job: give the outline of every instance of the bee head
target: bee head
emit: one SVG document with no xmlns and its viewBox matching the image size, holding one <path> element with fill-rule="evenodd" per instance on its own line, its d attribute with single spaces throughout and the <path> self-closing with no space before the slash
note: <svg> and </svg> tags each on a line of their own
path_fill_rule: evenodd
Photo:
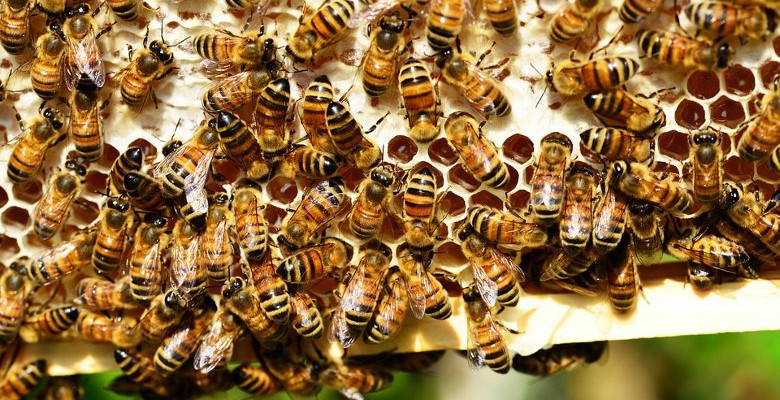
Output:
<svg viewBox="0 0 780 400">
<path fill-rule="evenodd" d="M 164 64 L 169 64 L 173 62 L 173 54 L 169 47 L 158 40 L 153 40 L 149 46 L 149 50 Z"/>
<path fill-rule="evenodd" d="M 447 61 L 451 59 L 454 55 L 454 51 L 452 47 L 448 47 L 440 51 L 436 57 L 436 64 L 439 69 L 443 68 Z"/>
<path fill-rule="evenodd" d="M 729 44 L 724 42 L 717 46 L 717 68 L 724 68 L 728 67 L 732 52 L 731 48 Z"/>
</svg>

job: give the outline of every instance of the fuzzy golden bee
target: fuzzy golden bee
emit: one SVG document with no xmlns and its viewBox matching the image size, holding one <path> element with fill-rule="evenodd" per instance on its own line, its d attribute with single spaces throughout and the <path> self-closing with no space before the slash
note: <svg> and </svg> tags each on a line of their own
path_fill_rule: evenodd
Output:
<svg viewBox="0 0 780 400">
<path fill-rule="evenodd" d="M 246 281 L 238 277 L 232 277 L 225 282 L 222 289 L 222 295 L 225 300 L 224 306 L 243 321 L 246 325 L 247 329 L 262 346 L 269 347 L 273 347 L 273 343 L 278 343 L 285 339 L 287 335 L 287 325 L 277 323 L 264 312 L 261 306 L 257 290 L 253 285 L 249 285 Z"/>
<path fill-rule="evenodd" d="M 248 69 L 255 69 L 264 67 L 275 59 L 275 41 L 271 38 L 266 38 L 263 30 L 247 32 L 239 36 L 222 28 L 215 31 L 201 34 L 193 38 L 193 45 L 200 56 L 209 61 L 208 65 L 219 72 L 226 72 L 235 66 Z"/>
<path fill-rule="evenodd" d="M 663 109 L 649 100 L 653 95 L 648 96 L 634 95 L 620 88 L 602 92 L 592 92 L 584 96 L 583 100 L 586 105 L 606 126 L 623 129 L 640 134 L 650 133 L 665 124 L 666 116 Z"/>
<path fill-rule="evenodd" d="M 618 87 L 627 81 L 639 71 L 640 67 L 638 62 L 632 58 L 613 56 L 584 61 L 569 59 L 558 64 L 552 63 L 546 75 L 547 82 L 555 92 L 565 95 L 575 95 L 587 92 L 602 91 Z"/>
<path fill-rule="evenodd" d="M 612 168 L 618 181 L 618 188 L 625 194 L 637 199 L 649 202 L 675 215 L 684 215 L 692 205 L 693 199 L 687 188 L 680 183 L 669 180 L 661 180 L 652 173 L 649 168 L 641 164 L 632 162 L 619 161 L 612 164 Z"/>
<path fill-rule="evenodd" d="M 184 322 L 178 326 L 174 332 L 164 338 L 162 342 L 155 352 L 153 360 L 155 369 L 162 374 L 169 374 L 179 369 L 190 357 L 196 350 L 201 338 L 204 334 L 216 312 L 216 304 L 208 297 L 201 307 L 196 308 L 193 312 L 185 316 Z"/>
<path fill-rule="evenodd" d="M 553 40 L 563 43 L 569 42 L 583 35 L 593 24 L 599 13 L 603 10 L 605 3 L 601 0 L 577 0 L 566 4 L 552 19 L 549 26 L 548 34 Z"/>
<path fill-rule="evenodd" d="M 10 0 L 3 3 L 0 15 L 0 43 L 7 52 L 12 55 L 17 55 L 22 53 L 29 44 L 31 40 L 31 34 L 30 13 L 32 8 L 29 0 Z"/>
<path fill-rule="evenodd" d="M 435 88 L 428 69 L 422 62 L 411 57 L 401 66 L 399 73 L 399 90 L 401 94 L 409 126 L 409 135 L 416 140 L 422 142 L 432 141 L 438 134 L 439 130 L 438 125 L 440 100 L 437 89 Z"/>
<path fill-rule="evenodd" d="M 480 297 L 476 288 L 472 285 L 464 288 L 462 296 L 465 304 L 468 326 L 467 358 L 472 368 L 478 368 L 485 365 L 497 373 L 505 374 L 511 369 L 511 361 L 510 354 L 505 341 L 504 336 L 499 327 L 493 319 L 490 308 Z"/>
<path fill-rule="evenodd" d="M 301 121 L 306 131 L 309 141 L 314 148 L 332 154 L 337 154 L 337 149 L 331 139 L 327 129 L 327 112 L 328 106 L 334 99 L 334 89 L 329 79 L 326 75 L 320 75 L 311 82 L 305 91 L 301 106 Z"/>
<path fill-rule="evenodd" d="M 0 347 L 4 349 L 14 341 L 18 334 L 26 312 L 28 296 L 32 290 L 32 284 L 24 275 L 16 271 L 13 262 L 10 267 L 4 271 L 0 277 Z"/>
<path fill-rule="evenodd" d="M 330 367 L 321 372 L 320 377 L 320 382 L 324 385 L 341 392 L 346 395 L 351 396 L 379 391 L 389 387 L 393 380 L 393 375 L 388 371 L 380 367 L 367 365 L 345 365 L 337 367 Z"/>
<path fill-rule="evenodd" d="M 247 259 L 252 260 L 262 260 L 268 249 L 268 239 L 267 222 L 264 217 L 263 212 L 265 205 L 260 189 L 247 185 L 238 187 L 233 192 L 233 198 L 231 204 L 232 215 L 235 220 L 235 226 L 238 244 Z M 224 224 L 229 224 L 229 221 L 225 221 Z"/>
<path fill-rule="evenodd" d="M 131 172 L 139 172 L 143 166 L 143 150 L 139 147 L 130 147 L 118 156 L 112 165 L 109 174 L 109 179 L 108 183 L 109 193 L 113 195 L 125 194 L 124 185 L 124 176 Z"/>
<path fill-rule="evenodd" d="M 602 156 L 605 159 L 613 161 L 622 160 L 626 160 L 638 162 L 644 162 L 648 160 L 653 156 L 654 148 L 654 142 L 650 139 L 638 137 L 625 130 L 614 128 L 590 128 L 580 133 L 581 142 L 588 148 Z"/>
<path fill-rule="evenodd" d="M 207 112 L 212 113 L 223 111 L 234 112 L 243 106 L 252 99 L 257 97 L 270 81 L 276 78 L 276 73 L 272 70 L 263 69 L 250 70 L 231 75 L 220 80 L 208 89 L 204 94 L 202 100 L 202 108 Z"/>
<path fill-rule="evenodd" d="M 70 109 L 70 121 L 68 129 L 68 135 L 78 154 L 85 161 L 96 161 L 102 156 L 104 147 L 104 137 L 102 111 L 106 104 L 100 97 L 96 86 L 90 82 L 86 83 L 78 82 L 71 94 L 69 103 Z"/>
<path fill-rule="evenodd" d="M 426 21 L 426 28 L 425 32 L 428 43 L 433 50 L 440 51 L 446 49 L 454 43 L 463 26 L 466 16 L 471 11 L 467 8 L 471 5 L 465 0 L 436 0 L 431 2 L 428 11 L 428 17 Z"/>
<path fill-rule="evenodd" d="M 127 242 L 129 244 L 128 236 L 131 236 L 131 228 L 134 219 L 128 200 L 123 197 L 118 198 L 109 198 L 101 211 L 94 251 L 92 255 L 92 264 L 95 270 L 99 274 L 107 274 L 116 270 L 119 265 L 125 250 Z"/>
<path fill-rule="evenodd" d="M 300 335 L 305 338 L 316 339 L 320 338 L 324 329 L 324 322 L 321 314 L 311 295 L 304 292 L 295 292 L 290 297 L 290 323 L 293 329 Z"/>
<path fill-rule="evenodd" d="M 218 367 L 222 367 L 226 366 L 232 355 L 235 340 L 239 338 L 247 330 L 237 317 L 232 314 L 226 307 L 221 307 L 214 316 L 208 328 L 201 338 L 200 345 L 192 358 L 193 367 L 195 371 L 206 374 Z"/>
<path fill-rule="evenodd" d="M 348 25 L 353 23 L 352 19 L 355 11 L 353 0 L 323 0 L 320 6 L 311 13 L 302 15 L 297 30 L 289 39 L 286 49 L 293 57 L 296 62 L 307 62 L 312 60 L 316 53 L 342 36 L 346 32 Z"/>
<path fill-rule="evenodd" d="M 470 225 L 478 232 L 490 241 L 497 244 L 518 246 L 537 247 L 543 245 L 547 239 L 547 235 L 544 229 L 538 224 L 526 222 L 518 216 L 485 206 L 477 205 L 469 207 L 467 219 Z"/>
<path fill-rule="evenodd" d="M 755 104 L 759 111 L 759 115 L 750 122 L 745 133 L 741 137 L 738 143 L 738 150 L 740 157 L 748 161 L 755 162 L 764 159 L 776 146 L 780 145 L 780 134 L 778 134 L 778 127 L 780 124 L 780 76 L 775 76 L 773 80 L 773 88 L 764 96 L 760 102 L 756 102 Z"/>
<path fill-rule="evenodd" d="M 5 399 L 14 400 L 23 400 L 47 375 L 48 362 L 44 359 L 37 359 L 22 365 L 15 366 L 6 373 L 5 378 L 0 383 L 0 396 Z"/>
<path fill-rule="evenodd" d="M 291 143 L 290 131 L 286 125 L 291 99 L 289 78 L 279 78 L 269 83 L 259 94 L 255 107 L 254 118 L 257 136 L 264 160 L 272 165 L 281 161 L 288 150 Z"/>
<path fill-rule="evenodd" d="M 757 4 L 750 6 L 739 6 L 719 1 L 703 1 L 686 6 L 683 11 L 688 19 L 697 27 L 698 32 L 704 33 L 715 39 L 732 36 L 741 38 L 743 41 L 747 38 L 761 40 L 765 40 L 774 33 L 777 26 L 778 13 L 772 8 L 764 7 Z"/>
<path fill-rule="evenodd" d="M 566 179 L 566 192 L 559 225 L 559 238 L 563 249 L 573 254 L 580 252 L 586 247 L 591 236 L 593 225 L 593 200 L 595 184 L 595 178 L 591 169 L 574 167 Z"/>
<path fill-rule="evenodd" d="M 457 112 L 450 115 L 445 122 L 444 128 L 448 141 L 458 153 L 463 162 L 464 167 L 476 178 L 488 186 L 495 188 L 503 187 L 509 181 L 509 173 L 506 166 L 499 156 L 496 146 L 483 134 L 481 127 L 472 116 L 464 112 Z"/>
<path fill-rule="evenodd" d="M 594 248 L 598 253 L 603 254 L 607 253 L 617 247 L 624 233 L 627 221 L 627 212 L 629 205 L 629 201 L 627 197 L 617 189 L 614 172 L 609 170 L 601 183 L 601 197 L 596 206 L 593 218 L 592 243 Z"/>
<path fill-rule="evenodd" d="M 406 283 L 403 274 L 398 266 L 393 266 L 387 272 L 382 290 L 381 290 L 376 308 L 364 332 L 364 338 L 367 343 L 372 343 L 376 344 L 384 342 L 394 337 L 400 332 L 407 314 L 409 298 Z"/>
<path fill-rule="evenodd" d="M 104 86 L 106 75 L 102 57 L 96 41 L 108 28 L 100 30 L 88 4 L 84 3 L 65 10 L 65 20 L 60 30 L 58 25 L 51 25 L 53 29 L 67 45 L 67 62 L 65 66 L 65 79 L 68 90 L 73 90 L 79 84 L 100 88 Z"/>
<path fill-rule="evenodd" d="M 405 234 L 405 240 L 411 251 L 418 256 L 423 257 L 433 249 L 436 240 L 435 235 L 440 221 L 437 209 L 437 200 L 436 196 L 437 186 L 436 176 L 428 166 L 423 166 L 410 175 L 403 196 L 403 218 Z"/>
<path fill-rule="evenodd" d="M 474 231 L 472 227 L 466 225 L 458 234 L 462 241 L 461 248 L 464 254 L 469 261 L 474 276 L 475 288 L 486 304 L 491 307 L 498 303 L 509 308 L 517 305 L 520 294 L 520 284 L 525 280 L 525 276 L 521 269 L 507 256 L 501 252 L 493 245 L 488 243 L 484 237 Z"/>
<path fill-rule="evenodd" d="M 688 140 L 691 147 L 689 159 L 692 163 L 693 173 L 693 192 L 697 201 L 709 206 L 716 206 L 720 199 L 723 173 L 722 166 L 724 159 L 723 152 L 721 146 L 721 133 L 712 129 L 708 130 L 693 132 Z"/>
<path fill-rule="evenodd" d="M 238 388 L 245 392 L 258 397 L 272 395 L 283 389 L 280 382 L 263 367 L 244 363 L 238 366 L 231 373 L 231 377 Z"/>
<path fill-rule="evenodd" d="M 33 230 L 40 239 L 47 240 L 53 237 L 60 229 L 69 215 L 71 206 L 76 198 L 80 195 L 82 188 L 82 180 L 86 173 L 86 168 L 82 165 L 70 160 L 65 163 L 66 171 L 61 171 L 51 176 L 48 186 L 43 195 L 36 205 L 32 215 L 33 223 Z"/>
<path fill-rule="evenodd" d="M 127 317 L 117 320 L 108 317 L 103 314 L 90 311 L 82 310 L 79 314 L 76 324 L 78 331 L 83 339 L 89 342 L 102 343 L 109 343 L 120 348 L 131 348 L 137 345 L 141 342 L 140 331 L 136 330 L 137 322 L 134 318 Z"/>
<path fill-rule="evenodd" d="M 249 261 L 249 270 L 253 284 L 258 293 L 258 297 L 260 301 L 260 306 L 271 319 L 279 323 L 286 323 L 290 318 L 292 303 L 292 297 L 284 280 L 277 274 L 275 264 L 278 264 L 278 258 L 269 250 L 264 256 L 263 260 L 258 262 L 253 260 Z M 299 302 L 299 306 L 304 304 Z"/>
<path fill-rule="evenodd" d="M 131 293 L 133 298 L 141 304 L 148 304 L 161 292 L 162 276 L 162 252 L 167 247 L 170 236 L 165 232 L 168 222 L 166 218 L 158 215 L 149 214 L 137 229 L 129 259 L 130 263 L 129 274 L 131 278 Z"/>
<path fill-rule="evenodd" d="M 622 244 L 606 258 L 608 283 L 608 299 L 611 306 L 614 311 L 619 314 L 626 314 L 636 309 L 639 292 L 641 289 L 637 267 L 634 261 L 633 248 L 624 240 Z"/>
<path fill-rule="evenodd" d="M 175 70 L 173 53 L 171 47 L 166 44 L 164 39 L 148 41 L 148 29 L 143 41 L 143 49 L 131 56 L 131 62 L 121 73 L 121 77 L 119 85 L 120 92 L 126 104 L 131 107 L 138 107 L 143 105 L 150 94 L 155 98 L 152 88 L 153 83 L 163 79 Z M 130 0 L 134 4 L 137 0 Z"/>
<path fill-rule="evenodd" d="M 65 305 L 41 310 L 26 319 L 20 330 L 20 335 L 25 342 L 30 343 L 36 343 L 43 339 L 63 333 L 76 323 L 79 313 L 79 308 Z"/>
<path fill-rule="evenodd" d="M 82 230 L 73 234 L 69 240 L 42 252 L 31 258 L 26 265 L 20 266 L 22 271 L 36 284 L 43 285 L 56 281 L 81 269 L 90 265 L 92 251 L 95 244 L 96 234 L 95 230 Z"/>
<path fill-rule="evenodd" d="M 534 175 L 530 183 L 531 187 L 531 193 L 529 203 L 531 211 L 536 221 L 541 224 L 552 224 L 560 215 L 565 193 L 564 186 L 564 175 L 566 170 L 570 168 L 572 144 L 569 138 L 562 134 L 555 132 L 542 137 L 541 146 L 536 159 Z"/>
<path fill-rule="evenodd" d="M 81 280 L 77 286 L 74 303 L 88 309 L 97 311 L 104 310 L 110 310 L 130 308 L 135 308 L 140 307 L 135 302 L 130 291 L 130 276 L 125 276 L 114 282 L 101 278 L 85 278 Z"/>
<path fill-rule="evenodd" d="M 358 237 L 366 239 L 374 237 L 379 234 L 386 214 L 386 209 L 391 198 L 392 191 L 391 190 L 395 182 L 395 177 L 393 171 L 387 166 L 381 165 L 371 170 L 368 177 L 362 181 L 358 190 L 358 197 L 347 218 L 351 232 Z"/>
<path fill-rule="evenodd" d="M 712 70 L 718 68 L 727 68 L 733 55 L 733 50 L 728 43 L 722 42 L 714 44 L 706 41 L 690 38 L 682 34 L 665 31 L 639 29 L 636 34 L 637 42 L 640 53 L 653 60 L 664 64 L 680 66 L 687 68 L 695 68 L 703 70 Z"/>
<path fill-rule="evenodd" d="M 629 222 L 633 251 L 640 264 L 644 264 L 648 261 L 652 261 L 659 253 L 662 249 L 665 235 L 660 215 L 654 206 L 648 202 L 639 200 L 633 200 L 629 206 Z"/>
<path fill-rule="evenodd" d="M 207 291 L 206 283 L 208 275 L 202 254 L 202 247 L 206 246 L 205 242 L 209 239 L 206 233 L 199 237 L 195 228 L 184 219 L 179 219 L 175 225 L 171 237 L 171 247 L 169 253 L 169 259 L 167 275 L 170 283 L 170 288 L 175 289 L 176 294 L 170 295 L 176 299 L 166 300 L 172 304 L 172 300 L 182 301 L 189 306 L 193 306 L 199 303 L 206 297 Z"/>
<path fill-rule="evenodd" d="M 47 150 L 61 139 L 65 120 L 62 112 L 55 108 L 44 108 L 43 103 L 39 111 L 39 116 L 25 124 L 19 122 L 22 132 L 15 143 L 8 162 L 7 174 L 10 180 L 15 183 L 25 182 L 38 173 L 43 163 Z M 16 116 L 20 121 L 22 117 Z"/>
<path fill-rule="evenodd" d="M 379 24 L 379 29 L 372 33 L 372 40 L 360 68 L 363 86 L 367 94 L 372 97 L 378 97 L 386 93 L 391 86 L 398 70 L 399 58 L 405 50 L 405 44 L 400 36 L 406 27 L 406 21 L 397 13 L 392 13 L 384 16 Z"/>
<path fill-rule="evenodd" d="M 640 22 L 644 20 L 659 8 L 663 4 L 663 0 L 624 0 L 619 9 L 618 13 L 621 20 L 626 24 L 632 24 Z"/>
<path fill-rule="evenodd" d="M 449 47 L 442 50 L 436 57 L 436 66 L 441 69 L 441 75 L 444 81 L 457 88 L 473 107 L 486 117 L 495 116 L 502 117 L 510 114 L 511 108 L 509 101 L 502 91 L 498 81 L 479 68 L 481 62 L 490 51 L 484 52 L 476 62 L 470 54 L 461 51 L 459 42 L 456 42 L 456 51 Z"/>
<path fill-rule="evenodd" d="M 277 239 L 279 243 L 293 249 L 300 248 L 311 242 L 315 239 L 315 235 L 322 231 L 333 218 L 346 206 L 348 199 L 344 182 L 342 178 L 338 177 L 323 181 L 307 189 L 301 201 L 290 218 L 283 226 Z"/>
<path fill-rule="evenodd" d="M 33 89 L 38 96 L 45 100 L 53 99 L 57 96 L 61 88 L 63 60 L 67 50 L 66 42 L 50 29 L 49 31 L 38 37 L 35 49 L 35 55 L 30 68 L 30 78 Z"/>
<path fill-rule="evenodd" d="M 417 319 L 421 319 L 424 315 L 428 315 L 435 319 L 443 320 L 449 318 L 452 314 L 452 306 L 449 300 L 448 294 L 441 283 L 433 275 L 428 269 L 432 259 L 421 260 L 407 249 L 402 249 L 398 257 L 398 265 L 406 281 L 409 299 L 409 306 L 413 314 Z"/>
<path fill-rule="evenodd" d="M 321 278 L 325 275 L 336 270 L 343 268 L 349 263 L 353 255 L 353 247 L 340 239 L 332 238 L 325 238 L 321 244 L 308 247 L 298 251 L 285 258 L 278 266 L 276 271 L 282 278 L 286 282 L 294 284 L 305 284 L 313 282 Z"/>
<path fill-rule="evenodd" d="M 331 102 L 328 106 L 326 112 L 326 124 L 327 132 L 338 154 L 343 156 L 361 170 L 368 170 L 378 165 L 382 158 L 382 151 L 373 140 L 368 138 L 367 134 L 371 132 L 376 128 L 376 124 L 365 132 L 362 127 L 355 119 L 353 115 L 347 107 L 341 103 L 337 102 Z"/>
</svg>

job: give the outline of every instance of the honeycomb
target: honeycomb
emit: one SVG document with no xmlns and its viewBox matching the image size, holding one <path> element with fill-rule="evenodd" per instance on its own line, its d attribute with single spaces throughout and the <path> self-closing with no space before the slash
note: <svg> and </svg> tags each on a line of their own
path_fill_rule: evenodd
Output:
<svg viewBox="0 0 780 400">
<path fill-rule="evenodd" d="M 472 204 L 524 209 L 528 201 L 535 154 L 543 135 L 560 131 L 573 139 L 573 159 L 598 165 L 599 159 L 578 144 L 577 133 L 600 124 L 578 97 L 565 97 L 546 89 L 543 74 L 551 61 L 568 59 L 572 46 L 552 44 L 546 33 L 549 21 L 559 2 L 548 0 L 539 4 L 548 13 L 541 17 L 536 3 L 528 1 L 520 6 L 521 32 L 509 39 L 494 34 L 479 11 L 461 33 L 463 49 L 478 57 L 495 40 L 495 45 L 482 66 L 497 64 L 508 56 L 508 62 L 495 71 L 514 110 L 508 118 L 490 118 L 482 129 L 497 146 L 510 172 L 510 183 L 499 189 L 488 188 L 468 174 L 442 133 L 432 143 L 417 143 L 409 137 L 397 92 L 372 101 L 362 90 L 355 71 L 370 40 L 364 29 L 353 29 L 347 37 L 317 54 L 315 63 L 291 74 L 293 98 L 297 98 L 316 75 L 328 74 L 339 97 L 344 95 L 357 119 L 365 128 L 389 113 L 371 136 L 385 151 L 385 160 L 407 170 L 423 162 L 434 167 L 447 207 L 443 228 L 450 237 L 438 243 L 433 265 L 453 274 L 465 271 L 468 264 L 451 234 Z M 645 299 L 630 317 L 614 316 L 604 300 L 528 287 L 517 306 L 496 316 L 503 324 L 522 333 L 506 335 L 511 350 L 525 356 L 551 344 L 780 328 L 780 311 L 766 303 L 780 294 L 772 279 L 777 277 L 772 268 L 763 270 L 761 280 L 726 282 L 704 296 L 685 284 L 685 269 L 681 264 L 640 267 Z M 48 151 L 44 172 L 24 185 L 12 185 L 5 173 L 0 174 L 0 261 L 6 265 L 19 256 L 34 255 L 94 222 L 104 198 L 106 174 L 117 156 L 129 146 L 141 146 L 151 159 L 171 136 L 187 139 L 203 119 L 199 97 L 212 82 L 201 72 L 201 60 L 188 40 L 174 49 L 178 72 L 154 85 L 158 105 L 147 102 L 141 111 L 126 107 L 111 80 L 102 91 L 111 100 L 103 115 L 106 144 L 103 157 L 89 166 L 86 186 L 63 231 L 46 243 L 35 238 L 30 222 L 31 209 L 40 198 L 48 177 L 62 165 L 73 147 L 67 139 Z M 625 85 L 633 93 L 649 94 L 667 87 L 657 98 L 667 115 L 667 122 L 657 134 L 654 170 L 689 180 L 688 132 L 709 125 L 724 131 L 725 179 L 741 182 L 754 180 L 765 197 L 773 195 L 780 175 L 740 159 L 735 151 L 743 123 L 757 112 L 751 102 L 767 92 L 774 75 L 780 71 L 780 37 L 770 43 L 753 41 L 738 48 L 735 62 L 722 72 L 688 71 L 641 59 L 642 71 Z M 140 48 L 147 25 L 150 38 L 159 38 L 162 29 L 169 44 L 221 27 L 237 33 L 244 25 L 249 13 L 229 10 L 222 0 L 159 2 L 157 10 L 145 10 L 136 22 L 118 21 L 109 33 L 99 39 L 107 71 L 114 74 L 128 63 L 127 47 Z M 400 352 L 466 348 L 466 320 L 460 297 L 450 297 L 455 314 L 447 321 L 408 318 L 399 338 L 377 346 L 355 344 L 349 354 L 370 354 L 392 350 Z M 51 362 L 49 372 L 55 376 L 116 368 L 108 346 L 47 342 L 23 347 L 21 357 L 29 360 L 44 354 Z M 9 83 L 9 99 L 0 106 L 0 131 L 9 143 L 19 133 L 12 104 L 26 122 L 36 115 L 41 100 L 30 90 L 29 79 L 22 65 L 30 56 L 29 52 L 22 56 L 2 56 L 0 77 L 13 70 Z M 576 44 L 579 58 L 615 38 L 605 51 L 612 55 L 637 56 L 633 27 L 622 27 L 614 8 L 600 17 L 598 31 Z M 275 177 L 264 185 L 265 213 L 272 235 L 277 233 L 288 210 L 298 204 L 309 181 Z M 253 28 L 262 21 L 281 47 L 296 28 L 303 8 L 300 1 L 272 2 L 263 18 L 254 18 Z M 445 116 L 459 109 L 475 113 L 452 87 L 442 82 L 439 86 Z M 673 27 L 675 13 L 667 6 L 643 26 Z M 395 249 L 402 240 L 401 229 L 388 221 L 381 238 Z M 342 172 L 353 199 L 363 172 L 349 167 Z M 432 51 L 422 39 L 414 41 L 413 56 L 424 59 L 432 70 Z M 328 234 L 359 244 L 338 222 L 333 224 Z M 240 173 L 228 163 L 217 163 L 216 170 L 232 180 Z M 424 37 L 422 22 L 416 21 L 409 37 Z M 97 16 L 101 26 L 115 19 L 106 9 Z M 0 148 L 0 160 L 8 160 L 11 144 Z M 296 119 L 294 138 L 307 137 Z M 44 23 L 33 23 L 34 36 L 41 34 Z M 77 274 L 64 280 L 68 287 L 81 276 Z M 693 31 L 683 17 L 683 27 Z M 357 3 L 358 13 L 367 6 Z"/>
</svg>

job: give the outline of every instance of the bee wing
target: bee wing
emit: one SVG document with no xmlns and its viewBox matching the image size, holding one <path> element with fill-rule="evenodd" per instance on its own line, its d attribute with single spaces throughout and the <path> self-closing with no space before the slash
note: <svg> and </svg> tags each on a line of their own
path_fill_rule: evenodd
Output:
<svg viewBox="0 0 780 400">
<path fill-rule="evenodd" d="M 340 343 L 345 350 L 354 343 L 357 337 L 356 333 L 350 329 L 347 323 L 345 312 L 342 308 L 338 308 L 334 313 L 331 322 L 328 333 L 328 340 L 333 343 Z"/>
<path fill-rule="evenodd" d="M 185 197 L 188 203 L 192 205 L 194 210 L 205 214 L 208 210 L 207 194 L 204 188 L 211 164 L 215 151 L 212 150 L 207 152 L 199 161 L 194 172 L 187 176 L 184 181 L 184 187 Z"/>
<path fill-rule="evenodd" d="M 234 64 L 228 61 L 216 61 L 214 60 L 206 59 L 202 60 L 199 66 L 199 70 L 208 78 L 213 79 L 223 77 L 233 68 Z"/>
<path fill-rule="evenodd" d="M 196 235 L 187 246 L 183 246 L 179 243 L 175 242 L 171 252 L 171 274 L 170 272 L 171 286 L 179 288 L 184 287 L 184 282 L 194 282 L 200 265 L 198 258 L 200 251 L 199 241 L 200 237 Z"/>
<path fill-rule="evenodd" d="M 494 248 L 492 250 L 493 258 L 497 264 L 501 265 L 511 271 L 514 275 L 519 283 L 525 282 L 526 279 L 525 274 L 521 268 L 509 257 L 505 254 L 498 250 Z"/>
<path fill-rule="evenodd" d="M 69 62 L 66 69 L 67 78 L 66 82 L 68 89 L 72 91 L 75 87 L 75 83 L 79 78 L 79 74 L 85 74 L 98 87 L 104 86 L 105 80 L 105 72 L 101 55 L 97 45 L 95 31 L 93 27 L 86 31 L 85 37 L 80 40 L 68 39 L 68 50 Z"/>
<path fill-rule="evenodd" d="M 232 355 L 234 341 L 240 333 L 241 329 L 231 332 L 227 331 L 221 318 L 217 317 L 214 321 L 202 339 L 201 344 L 194 357 L 193 364 L 194 369 L 202 373 L 208 373 L 220 364 L 224 360 L 229 359 Z"/>
<path fill-rule="evenodd" d="M 169 172 L 175 160 L 179 158 L 187 149 L 189 146 L 189 144 L 185 143 L 174 151 L 163 158 L 160 163 L 156 165 L 152 172 L 152 177 L 159 178 Z"/>
<path fill-rule="evenodd" d="M 225 241 L 230 241 L 228 226 L 228 221 L 224 219 L 213 228 L 213 233 L 208 234 L 211 242 L 212 242 L 212 248 L 217 249 L 227 248 Z M 209 263 L 213 263 L 219 256 L 218 254 L 212 254 L 212 252 L 204 252 L 204 258 L 206 258 Z M 251 270 L 246 276 L 252 276 Z M 253 277 L 253 279 L 260 277 Z"/>
<path fill-rule="evenodd" d="M 486 357 L 486 353 L 482 347 L 478 344 L 477 335 L 477 324 L 469 318 L 468 323 L 467 348 L 466 356 L 470 367 L 474 370 L 476 370 L 485 365 Z"/>
<path fill-rule="evenodd" d="M 498 291 L 498 284 L 489 278 L 489 277 L 477 260 L 473 259 L 471 261 L 472 269 L 475 280 L 476 286 L 482 298 L 489 307 L 493 307 L 497 301 Z"/>
<path fill-rule="evenodd" d="M 47 214 L 53 216 L 61 216 L 63 222 L 73 200 L 76 196 L 78 191 L 76 190 L 65 196 L 54 196 L 55 187 L 50 186 L 46 195 L 43 196 L 36 207 L 36 211 L 41 209 L 43 210 L 47 210 Z"/>
<path fill-rule="evenodd" d="M 371 4 L 362 11 L 354 15 L 347 23 L 348 28 L 354 28 L 372 23 L 382 16 L 395 6 L 401 3 L 397 0 L 379 0 L 372 4 Z"/>
<path fill-rule="evenodd" d="M 203 98 L 208 91 L 213 91 L 212 95 L 215 100 L 231 100 L 239 104 L 243 104 L 249 101 L 252 96 L 252 92 L 244 83 L 244 82 L 252 71 L 246 71 L 231 75 L 222 79 L 213 85 L 204 89 L 200 97 Z M 204 62 L 209 61 L 214 64 L 216 62 L 209 60 L 204 60 Z M 221 90 L 217 90 L 218 87 L 223 89 Z M 235 110 L 226 110 L 230 112 Z"/>
</svg>

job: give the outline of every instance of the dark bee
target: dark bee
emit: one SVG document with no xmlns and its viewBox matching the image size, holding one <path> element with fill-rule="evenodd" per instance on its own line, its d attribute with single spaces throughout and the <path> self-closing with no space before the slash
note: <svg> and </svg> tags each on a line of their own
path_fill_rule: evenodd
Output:
<svg viewBox="0 0 780 400">
<path fill-rule="evenodd" d="M 607 347 L 607 342 L 592 342 L 590 343 L 572 343 L 555 345 L 548 349 L 542 349 L 528 356 L 514 355 L 512 362 L 512 368 L 521 373 L 525 374 L 541 376 L 549 376 L 585 363 L 593 363 L 599 360 L 604 354 Z"/>
</svg>

